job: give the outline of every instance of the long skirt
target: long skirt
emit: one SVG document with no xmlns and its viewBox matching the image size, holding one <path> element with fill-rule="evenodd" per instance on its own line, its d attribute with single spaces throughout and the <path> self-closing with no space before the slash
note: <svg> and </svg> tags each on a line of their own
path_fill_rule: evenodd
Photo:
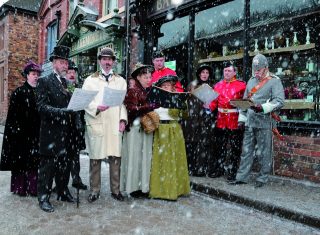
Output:
<svg viewBox="0 0 320 235">
<path fill-rule="evenodd" d="M 129 193 L 140 190 L 144 193 L 148 193 L 149 191 L 150 173 L 152 153 L 152 148 L 153 134 L 146 134 L 140 126 L 140 124 L 131 127 L 130 131 L 124 133 L 122 149 L 121 168 L 120 186 L 120 190 Z"/>
<path fill-rule="evenodd" d="M 149 194 L 151 198 L 157 198 L 171 200 L 175 200 L 182 195 L 186 195 L 190 193 L 190 182 L 188 172 L 185 144 L 181 127 L 179 123 L 172 120 L 169 124 L 160 124 L 154 135 L 152 164 L 151 169 L 150 190 Z"/>
<path fill-rule="evenodd" d="M 31 195 L 32 196 L 36 196 L 37 194 L 37 179 L 38 177 L 37 170 L 30 170 L 28 171 L 12 171 L 11 174 L 11 192 L 12 192 L 21 196 Z"/>
</svg>

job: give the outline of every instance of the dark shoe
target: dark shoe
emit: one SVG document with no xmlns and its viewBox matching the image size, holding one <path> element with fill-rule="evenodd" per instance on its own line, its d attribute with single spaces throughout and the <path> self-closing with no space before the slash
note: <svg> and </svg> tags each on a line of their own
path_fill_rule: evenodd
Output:
<svg viewBox="0 0 320 235">
<path fill-rule="evenodd" d="M 264 182 L 256 181 L 254 185 L 255 188 L 259 188 L 264 186 L 266 184 L 262 183 Z"/>
<path fill-rule="evenodd" d="M 50 212 L 48 213 L 54 212 L 54 208 L 53 207 L 49 201 L 40 201 L 39 203 L 40 209 L 41 209 L 46 212 Z"/>
<path fill-rule="evenodd" d="M 240 181 L 234 180 L 236 181 L 231 181 L 227 183 L 230 185 L 235 185 L 248 184 L 246 182 Z"/>
<path fill-rule="evenodd" d="M 145 193 L 140 190 L 136 191 L 135 191 L 131 193 L 130 192 L 130 196 L 134 198 L 148 198 L 149 196 L 149 194 L 147 193 Z"/>
<path fill-rule="evenodd" d="M 114 198 L 116 200 L 120 201 L 124 201 L 124 199 L 123 195 L 119 192 L 118 194 L 114 194 L 114 193 L 111 194 L 112 198 Z"/>
<path fill-rule="evenodd" d="M 68 193 L 62 194 L 57 196 L 57 200 L 65 201 L 67 202 L 74 203 L 75 201 L 75 200 L 69 191 Z"/>
<path fill-rule="evenodd" d="M 216 173 L 209 174 L 208 177 L 213 178 L 217 178 L 223 175 L 221 172 L 214 172 Z"/>
<path fill-rule="evenodd" d="M 194 172 L 190 175 L 192 176 L 199 177 L 203 177 L 207 174 L 200 172 Z"/>
<path fill-rule="evenodd" d="M 236 175 L 232 174 L 230 174 L 227 176 L 227 180 L 230 181 L 235 181 L 236 179 Z"/>
<path fill-rule="evenodd" d="M 81 182 L 76 182 L 78 183 L 74 182 L 73 181 L 72 185 L 74 188 L 83 190 L 87 190 L 88 186 L 87 188 L 87 185 L 86 185 Z"/>
<path fill-rule="evenodd" d="M 88 198 L 88 202 L 92 203 L 93 202 L 97 200 L 99 198 L 99 194 L 89 194 Z"/>
</svg>

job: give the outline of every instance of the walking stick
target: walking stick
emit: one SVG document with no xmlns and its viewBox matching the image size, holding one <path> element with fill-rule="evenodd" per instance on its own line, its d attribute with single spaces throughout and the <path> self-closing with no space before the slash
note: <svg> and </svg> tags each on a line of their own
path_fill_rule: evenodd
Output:
<svg viewBox="0 0 320 235">
<path fill-rule="evenodd" d="M 79 201 L 80 203 L 79 198 L 79 185 L 77 188 L 77 208 L 79 208 Z"/>
</svg>

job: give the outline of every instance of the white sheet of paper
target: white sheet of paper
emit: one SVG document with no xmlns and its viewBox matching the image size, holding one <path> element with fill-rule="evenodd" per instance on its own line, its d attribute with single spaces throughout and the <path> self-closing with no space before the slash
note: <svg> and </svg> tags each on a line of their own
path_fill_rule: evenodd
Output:
<svg viewBox="0 0 320 235">
<path fill-rule="evenodd" d="M 211 88 L 208 84 L 204 84 L 194 90 L 192 93 L 195 96 L 199 99 L 206 104 L 209 104 L 219 96 L 219 93 L 218 93 Z"/>
<path fill-rule="evenodd" d="M 246 100 L 240 99 L 233 99 L 235 100 L 230 100 L 230 104 L 242 110 L 246 110 L 253 105 L 255 104 L 252 101 L 248 100 L 244 99 Z"/>
<path fill-rule="evenodd" d="M 104 88 L 103 99 L 102 104 L 108 106 L 112 107 L 117 106 L 123 105 L 122 104 L 125 98 L 126 92 L 126 90 L 118 90 L 107 87 Z"/>
<path fill-rule="evenodd" d="M 92 91 L 76 88 L 73 93 L 69 103 L 67 109 L 70 109 L 74 111 L 78 111 L 83 110 L 91 103 L 94 98 L 98 93 L 98 91 Z"/>
</svg>

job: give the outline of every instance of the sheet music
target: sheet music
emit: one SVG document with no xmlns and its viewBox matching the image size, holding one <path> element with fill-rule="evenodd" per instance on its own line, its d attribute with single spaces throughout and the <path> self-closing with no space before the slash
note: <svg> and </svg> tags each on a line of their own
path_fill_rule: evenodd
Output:
<svg viewBox="0 0 320 235">
<path fill-rule="evenodd" d="M 190 93 L 188 92 L 172 92 L 168 91 L 156 86 L 152 86 L 151 90 L 148 93 L 147 98 L 148 102 L 153 103 L 159 104 L 161 107 L 166 108 L 174 108 L 181 109 L 185 108 L 185 102 L 190 95 Z"/>
<path fill-rule="evenodd" d="M 218 93 L 211 88 L 208 84 L 204 84 L 200 86 L 193 91 L 192 94 L 202 101 L 203 103 L 208 104 L 209 104 L 219 96 L 219 93 Z"/>
<path fill-rule="evenodd" d="M 102 104 L 111 107 L 123 105 L 122 104 L 125 98 L 126 92 L 126 90 L 118 90 L 107 87 L 104 87 L 103 95 L 103 99 Z"/>
<path fill-rule="evenodd" d="M 254 105 L 254 104 L 251 100 L 245 99 L 232 99 L 234 100 L 230 100 L 230 104 L 242 110 L 245 110 Z"/>
<path fill-rule="evenodd" d="M 78 111 L 83 110 L 91 103 L 94 98 L 98 93 L 98 91 L 92 91 L 75 88 L 67 108 L 68 109 L 75 111 Z"/>
</svg>

